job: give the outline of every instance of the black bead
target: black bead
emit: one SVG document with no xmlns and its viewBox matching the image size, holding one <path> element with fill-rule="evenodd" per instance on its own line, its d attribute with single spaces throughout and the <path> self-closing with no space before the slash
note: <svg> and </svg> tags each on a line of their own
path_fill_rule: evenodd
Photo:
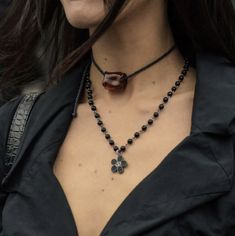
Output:
<svg viewBox="0 0 235 236">
<path fill-rule="evenodd" d="M 117 161 L 116 159 L 112 159 L 111 162 L 112 165 L 114 165 L 118 162 Z"/>
<path fill-rule="evenodd" d="M 180 75 L 179 78 L 180 81 L 183 81 L 184 80 L 184 76 L 182 75 Z"/>
<path fill-rule="evenodd" d="M 133 143 L 133 139 L 128 139 L 128 144 L 132 144 Z"/>
<path fill-rule="evenodd" d="M 134 136 L 137 138 L 138 138 L 140 134 L 138 133 L 140 132 L 135 132 Z"/>
<path fill-rule="evenodd" d="M 87 93 L 88 96 L 92 96 L 92 91 L 88 92 Z"/>
<path fill-rule="evenodd" d="M 160 111 L 161 110 L 164 108 L 164 104 L 160 104 L 159 107 Z"/>
<path fill-rule="evenodd" d="M 189 68 L 189 62 L 185 62 L 185 64 L 183 68 L 186 70 L 190 69 Z"/>
<path fill-rule="evenodd" d="M 182 70 L 181 74 L 182 73 L 184 75 L 188 74 L 187 73 L 187 71 L 186 70 Z"/>
<path fill-rule="evenodd" d="M 92 105 L 91 108 L 94 112 L 96 110 L 96 106 Z"/>
<path fill-rule="evenodd" d="M 110 145 L 114 145 L 114 141 L 111 139 L 110 138 L 109 143 Z"/>
<path fill-rule="evenodd" d="M 175 83 L 176 86 L 179 86 L 180 85 L 180 81 L 178 79 Z"/>
<path fill-rule="evenodd" d="M 115 145 L 113 148 L 114 151 L 117 151 L 119 149 L 118 146 Z"/>
<path fill-rule="evenodd" d="M 175 92 L 177 88 L 174 86 L 170 89 L 174 92 Z"/>
<path fill-rule="evenodd" d="M 95 112 L 95 118 L 99 118 L 100 117 L 99 113 Z"/>
<path fill-rule="evenodd" d="M 105 138 L 108 139 L 110 139 L 111 135 L 110 137 L 110 134 L 105 134 Z"/>
<path fill-rule="evenodd" d="M 170 90 L 167 94 L 170 98 L 173 94 Z"/>
<path fill-rule="evenodd" d="M 100 120 L 98 120 L 97 124 L 100 125 L 102 125 L 104 123 Z"/>
<path fill-rule="evenodd" d="M 158 112 L 154 112 L 153 115 L 156 119 L 159 115 L 159 113 Z"/>
<path fill-rule="evenodd" d="M 167 103 L 168 101 L 168 97 L 164 97 L 163 100 L 164 103 Z"/>
<path fill-rule="evenodd" d="M 94 101 L 90 100 L 88 101 L 89 105 L 93 105 L 94 103 Z"/>
<path fill-rule="evenodd" d="M 120 149 L 123 153 L 126 149 L 126 147 L 125 146 L 121 146 Z"/>
<path fill-rule="evenodd" d="M 86 84 L 86 89 L 91 89 L 91 83 L 92 85 L 91 81 L 87 81 Z"/>
<path fill-rule="evenodd" d="M 143 125 L 142 128 L 143 131 L 146 131 L 147 130 L 147 126 L 145 125 Z"/>
<path fill-rule="evenodd" d="M 153 124 L 153 120 L 151 119 L 149 119 L 148 122 L 149 125 Z"/>
<path fill-rule="evenodd" d="M 86 96 L 89 98 L 87 99 L 93 99 L 93 96 L 91 95 Z"/>
<path fill-rule="evenodd" d="M 101 129 L 102 132 L 105 132 L 106 130 L 105 126 L 104 128 L 103 126 Z"/>
</svg>

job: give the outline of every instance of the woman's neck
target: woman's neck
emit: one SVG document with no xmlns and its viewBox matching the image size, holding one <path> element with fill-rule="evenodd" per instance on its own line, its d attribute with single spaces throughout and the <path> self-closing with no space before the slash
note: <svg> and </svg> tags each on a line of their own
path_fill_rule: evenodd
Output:
<svg viewBox="0 0 235 236">
<path fill-rule="evenodd" d="M 165 1 L 149 1 L 148 4 L 144 4 L 133 12 L 128 12 L 126 16 L 117 20 L 99 39 L 92 47 L 93 55 L 96 61 L 103 70 L 112 71 L 119 71 L 124 72 L 128 75 L 157 58 L 165 52 L 175 43 L 168 22 Z M 131 100 L 145 96 L 155 96 L 157 95 L 153 85 L 164 86 L 173 82 L 172 76 L 177 76 L 177 73 L 180 73 L 180 68 L 183 64 L 183 60 L 177 48 L 167 58 L 144 71 L 129 79 L 127 87 L 123 93 L 117 94 L 106 91 L 102 84 L 103 76 L 92 63 L 90 74 L 90 78 L 93 82 L 94 94 L 95 99 L 100 99 L 107 103 L 114 102 L 121 104 Z M 95 30 L 90 27 L 90 34 Z M 133 7 L 127 5 L 127 12 L 129 7 Z"/>
</svg>

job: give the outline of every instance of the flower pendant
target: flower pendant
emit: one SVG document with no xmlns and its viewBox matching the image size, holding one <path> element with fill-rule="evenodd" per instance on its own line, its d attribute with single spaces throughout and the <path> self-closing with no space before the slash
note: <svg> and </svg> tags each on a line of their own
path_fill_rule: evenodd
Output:
<svg viewBox="0 0 235 236">
<path fill-rule="evenodd" d="M 114 173 L 119 172 L 117 173 L 122 174 L 124 171 L 124 167 L 125 169 L 128 165 L 126 161 L 126 159 L 125 161 L 122 155 L 121 157 L 120 153 L 117 158 L 118 159 L 113 159 L 111 160 L 112 168 L 111 166 L 111 171 Z"/>
</svg>

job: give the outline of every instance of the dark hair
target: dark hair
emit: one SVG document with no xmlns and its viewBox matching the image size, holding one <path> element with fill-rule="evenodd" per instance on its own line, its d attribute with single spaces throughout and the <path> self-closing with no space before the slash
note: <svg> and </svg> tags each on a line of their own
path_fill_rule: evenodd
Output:
<svg viewBox="0 0 235 236">
<path fill-rule="evenodd" d="M 103 0 L 110 7 L 107 15 L 93 34 L 89 37 L 88 29 L 78 29 L 71 26 L 67 20 L 62 6 L 59 0 L 14 0 L 8 10 L 8 13 L 0 25 L 0 73 L 1 77 L 0 82 L 0 90 L 8 100 L 9 96 L 9 88 L 20 88 L 31 81 L 37 80 L 43 73 L 43 60 L 47 59 L 50 63 L 46 71 L 48 74 L 47 87 L 53 84 L 60 79 L 75 65 L 80 63 L 82 58 L 89 56 L 93 44 L 110 26 L 125 4 L 127 0 L 116 0 L 110 5 L 110 0 Z M 231 63 L 235 65 L 235 13 L 231 0 L 167 0 L 168 14 L 169 22 L 177 45 L 183 56 L 187 56 L 195 67 L 195 56 L 197 52 L 208 52 L 226 57 Z"/>
</svg>

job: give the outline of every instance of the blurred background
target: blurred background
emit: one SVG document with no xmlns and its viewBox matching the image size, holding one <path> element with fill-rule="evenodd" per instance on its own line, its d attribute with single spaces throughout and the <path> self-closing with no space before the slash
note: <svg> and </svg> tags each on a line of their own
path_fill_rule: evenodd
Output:
<svg viewBox="0 0 235 236">
<path fill-rule="evenodd" d="M 38 81 L 32 82 L 31 83 L 27 85 L 28 86 L 22 89 L 24 90 L 18 91 L 13 88 L 12 87 L 12 91 L 9 91 L 11 95 L 11 98 L 8 99 L 14 98 L 14 97 L 19 95 L 22 94 L 28 93 L 28 92 L 41 90 L 42 87 L 44 83 L 44 78 L 39 78 Z M 12 0 L 0 0 L 0 24 L 2 19 L 3 21 L 5 16 L 7 14 L 7 10 L 10 5 L 10 4 Z M 0 94 L 0 106 L 3 105 L 6 101 L 2 99 L 2 94 Z M 0 75 L 0 81 L 1 79 L 1 73 Z"/>
</svg>

